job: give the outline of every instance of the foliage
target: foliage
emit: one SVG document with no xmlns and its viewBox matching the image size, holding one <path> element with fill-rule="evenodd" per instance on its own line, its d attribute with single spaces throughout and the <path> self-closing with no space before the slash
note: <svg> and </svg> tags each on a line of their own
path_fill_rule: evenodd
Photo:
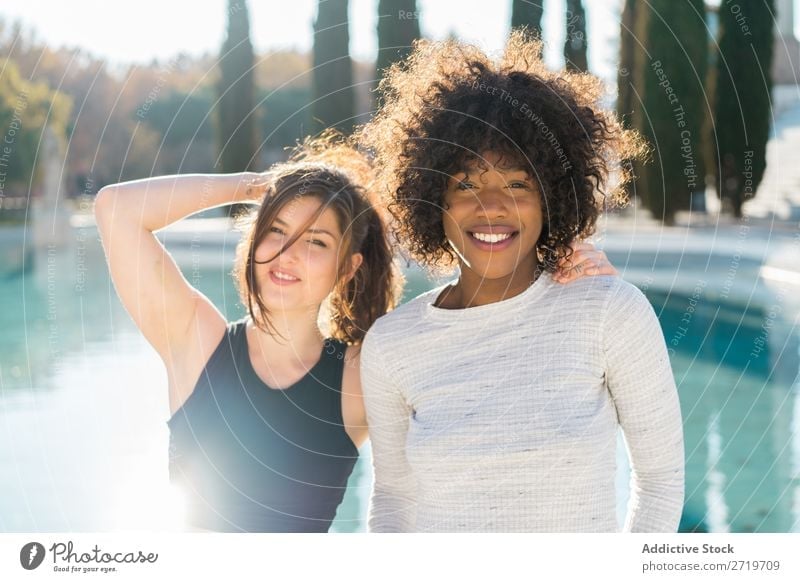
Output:
<svg viewBox="0 0 800 582">
<path fill-rule="evenodd" d="M 771 76 L 773 50 L 774 0 L 737 0 L 736 6 L 724 2 L 719 7 L 719 51 L 717 55 L 714 98 L 714 125 L 716 157 L 710 163 L 718 193 L 737 218 L 741 217 L 743 203 L 754 195 L 766 168 L 766 148 L 770 130 L 772 81 Z"/>
<path fill-rule="evenodd" d="M 523 27 L 527 27 L 535 37 L 541 38 L 542 32 L 541 20 L 542 22 L 544 0 L 512 0 L 512 7 L 511 25 L 512 29 Z"/>
<path fill-rule="evenodd" d="M 228 27 L 226 40 L 223 44 L 218 65 L 220 74 L 217 86 L 218 101 L 216 105 L 217 121 L 217 134 L 219 153 L 219 171 L 225 173 L 245 171 L 257 166 L 256 154 L 257 146 L 255 131 L 257 118 L 254 103 L 255 98 L 254 77 L 254 54 L 249 35 L 249 19 L 247 6 L 245 0 L 228 0 Z"/>
<path fill-rule="evenodd" d="M 45 82 L 32 82 L 23 78 L 14 62 L 6 62 L 0 80 L 0 156 L 0 196 L 7 196 L 11 194 L 26 195 L 30 188 L 36 188 L 38 177 L 36 173 L 37 159 L 44 130 L 48 125 L 53 129 L 57 137 L 63 139 L 66 133 L 72 104 L 69 97 L 51 90 Z"/>
<path fill-rule="evenodd" d="M 421 37 L 419 22 L 419 14 L 416 0 L 379 0 L 377 33 L 378 37 L 378 52 L 376 66 L 378 80 L 384 72 L 392 63 L 402 60 L 410 53 L 413 42 Z"/>
<path fill-rule="evenodd" d="M 587 50 L 588 44 L 586 33 L 586 22 L 585 11 L 581 0 L 567 0 L 566 5 L 566 29 L 564 51 L 566 68 L 571 71 L 586 72 L 588 69 Z"/>
<path fill-rule="evenodd" d="M 641 166 L 635 186 L 644 204 L 656 218 L 672 225 L 677 211 L 690 208 L 692 196 L 704 196 L 703 121 L 710 113 L 704 87 L 708 58 L 707 32 L 705 25 L 705 9 L 703 0 L 652 0 L 648 3 L 637 3 L 635 17 L 635 36 L 638 41 L 634 48 L 633 86 L 640 94 L 641 101 L 633 96 L 633 126 L 642 133 L 653 148 L 652 162 Z"/>
<path fill-rule="evenodd" d="M 353 67 L 349 53 L 348 0 L 319 0 L 317 16 L 314 23 L 313 67 L 312 96 L 312 133 L 318 133 L 330 126 L 344 133 L 349 133 L 353 128 L 355 109 L 353 82 Z"/>
</svg>

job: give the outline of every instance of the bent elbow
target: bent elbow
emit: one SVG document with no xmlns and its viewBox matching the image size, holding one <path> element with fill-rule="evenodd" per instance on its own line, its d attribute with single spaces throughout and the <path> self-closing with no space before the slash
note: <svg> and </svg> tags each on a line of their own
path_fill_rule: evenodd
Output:
<svg viewBox="0 0 800 582">
<path fill-rule="evenodd" d="M 111 186 L 105 186 L 99 190 L 95 197 L 93 210 L 95 218 L 98 222 L 111 213 L 116 195 L 116 190 Z"/>
</svg>

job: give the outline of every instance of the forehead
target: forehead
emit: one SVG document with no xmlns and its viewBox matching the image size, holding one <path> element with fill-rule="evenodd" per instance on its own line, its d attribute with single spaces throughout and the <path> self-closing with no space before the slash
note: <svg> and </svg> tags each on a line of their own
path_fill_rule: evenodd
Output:
<svg viewBox="0 0 800 582">
<path fill-rule="evenodd" d="M 308 224 L 310 229 L 322 229 L 327 230 L 334 234 L 341 234 L 336 213 L 332 206 L 326 206 L 318 217 L 309 223 L 325 202 L 312 195 L 307 195 L 294 198 L 286 203 L 277 213 L 276 220 L 294 228 L 298 228 Z"/>
<path fill-rule="evenodd" d="M 504 173 L 521 172 L 530 173 L 527 167 L 517 156 L 495 151 L 487 151 L 478 156 L 472 156 L 466 159 L 462 163 L 462 171 L 482 171 L 493 170 Z"/>
</svg>

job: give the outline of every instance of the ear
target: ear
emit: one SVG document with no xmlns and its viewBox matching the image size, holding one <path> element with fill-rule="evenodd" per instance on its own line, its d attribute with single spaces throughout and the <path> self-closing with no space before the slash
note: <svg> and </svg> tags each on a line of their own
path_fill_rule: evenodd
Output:
<svg viewBox="0 0 800 582">
<path fill-rule="evenodd" d="M 363 255 L 360 253 L 353 253 L 351 257 L 351 266 L 345 278 L 348 283 L 354 276 L 356 272 L 363 262 Z"/>
</svg>

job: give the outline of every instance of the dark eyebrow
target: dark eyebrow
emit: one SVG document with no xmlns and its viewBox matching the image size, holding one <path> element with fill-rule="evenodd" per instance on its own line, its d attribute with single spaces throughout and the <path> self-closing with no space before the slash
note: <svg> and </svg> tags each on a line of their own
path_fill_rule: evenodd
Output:
<svg viewBox="0 0 800 582">
<path fill-rule="evenodd" d="M 335 240 L 336 237 L 332 233 L 324 229 L 307 229 L 306 233 L 307 232 L 314 234 L 326 234 Z M 286 222 L 282 220 L 278 217 L 275 217 L 274 222 L 282 226 L 286 227 L 290 226 Z"/>
<path fill-rule="evenodd" d="M 481 173 L 487 170 L 485 168 L 478 165 L 471 167 L 463 167 L 456 171 L 455 174 L 462 173 L 468 174 L 473 173 Z M 529 176 L 531 175 L 529 171 L 525 168 L 521 166 L 514 166 L 505 168 L 503 167 L 498 168 L 499 171 L 503 173 L 514 173 L 518 172 L 527 174 Z"/>
<path fill-rule="evenodd" d="M 307 232 L 314 234 L 325 234 L 335 239 L 337 237 L 330 232 L 324 229 L 308 229 Z"/>
</svg>

